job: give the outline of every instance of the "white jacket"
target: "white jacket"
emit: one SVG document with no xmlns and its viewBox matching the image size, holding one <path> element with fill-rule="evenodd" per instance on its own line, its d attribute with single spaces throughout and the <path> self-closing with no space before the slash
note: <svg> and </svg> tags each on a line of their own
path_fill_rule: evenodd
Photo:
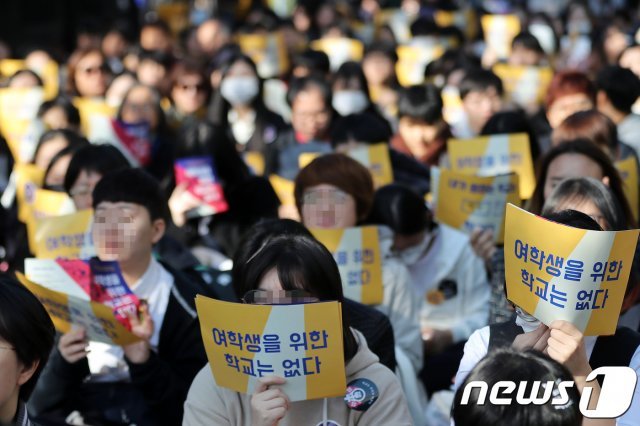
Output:
<svg viewBox="0 0 640 426">
<path fill-rule="evenodd" d="M 420 323 L 422 327 L 431 327 L 441 329 L 451 329 L 454 343 L 466 340 L 476 330 L 488 324 L 490 288 L 483 261 L 473 252 L 468 236 L 462 232 L 448 226 L 441 224 L 418 245 L 397 254 L 407 265 L 413 281 L 414 295 L 420 304 Z M 455 283 L 455 294 L 438 303 L 431 303 L 427 297 L 440 288 L 445 280 Z"/>
</svg>

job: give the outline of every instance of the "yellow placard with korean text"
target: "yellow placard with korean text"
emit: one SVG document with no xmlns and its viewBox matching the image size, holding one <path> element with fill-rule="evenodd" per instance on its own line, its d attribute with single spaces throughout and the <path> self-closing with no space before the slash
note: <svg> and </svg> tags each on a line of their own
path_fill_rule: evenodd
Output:
<svg viewBox="0 0 640 426">
<path fill-rule="evenodd" d="M 106 103 L 106 101 L 99 99 L 77 97 L 73 99 L 73 104 L 77 107 L 80 115 L 82 132 L 87 138 L 91 138 L 97 132 L 97 128 L 104 127 L 107 122 L 116 116 L 117 110 L 116 108 Z"/>
<path fill-rule="evenodd" d="M 438 221 L 470 234 L 474 230 L 479 228 L 493 231 L 494 241 L 499 244 L 503 243 L 505 210 L 507 203 L 520 204 L 519 193 L 518 176 L 514 174 L 485 177 L 467 175 L 446 170 L 441 170 L 439 175 L 435 216 Z"/>
<path fill-rule="evenodd" d="M 36 119 L 38 110 L 45 98 L 44 91 L 40 88 L 2 88 L 0 91 L 0 131 L 5 138 L 13 156 L 17 163 L 25 163 L 30 161 L 34 153 L 39 138 L 43 128 L 38 126 Z"/>
<path fill-rule="evenodd" d="M 498 77 L 502 80 L 507 100 L 516 104 L 524 108 L 533 107 L 541 105 L 545 99 L 547 91 L 553 77 L 553 69 L 550 67 L 538 67 L 514 66 L 503 63 L 494 65 L 493 70 Z"/>
<path fill-rule="evenodd" d="M 269 180 L 279 199 L 282 205 L 289 206 L 295 206 L 295 202 L 294 191 L 295 185 L 293 181 L 286 179 L 274 174 L 269 176 Z"/>
<path fill-rule="evenodd" d="M 442 43 L 437 43 L 435 38 L 433 44 L 417 45 L 408 45 L 398 46 L 396 50 L 398 58 L 395 68 L 399 83 L 403 86 L 407 86 L 423 84 L 425 80 L 425 67 L 431 62 L 439 58 L 444 53 L 446 46 Z"/>
<path fill-rule="evenodd" d="M 91 235 L 91 230 L 93 219 L 93 210 L 88 209 L 67 215 L 50 217 L 36 220 L 34 242 L 35 246 L 30 248 L 37 258 L 44 259 L 86 259 L 95 255 L 95 250 Z"/>
<path fill-rule="evenodd" d="M 615 332 L 631 268 L 640 230 L 618 231 L 594 231 L 574 228 L 549 221 L 509 204 L 506 213 L 504 246 L 505 254 L 505 271 L 507 298 L 512 302 L 547 325 L 556 320 L 565 320 L 572 323 L 585 335 L 611 335 Z"/>
<path fill-rule="evenodd" d="M 289 62 L 286 44 L 284 36 L 281 32 L 266 34 L 239 34 L 236 38 L 241 49 L 246 55 L 250 56 L 255 63 L 259 74 L 262 78 L 266 79 L 279 76 L 285 74 L 289 68 Z"/>
<path fill-rule="evenodd" d="M 364 304 L 375 305 L 382 303 L 383 299 L 383 282 L 382 259 L 379 237 L 379 229 L 375 226 L 365 226 L 340 229 L 310 229 L 315 238 L 319 240 L 334 256 L 340 272 L 345 297 L 355 300 Z"/>
<path fill-rule="evenodd" d="M 330 62 L 331 70 L 335 71 L 344 63 L 348 61 L 354 61 L 358 62 L 362 60 L 364 53 L 364 46 L 362 42 L 355 39 L 336 37 L 326 37 L 312 42 L 310 46 L 313 50 L 322 51 L 328 55 Z"/>
<path fill-rule="evenodd" d="M 25 60 L 15 59 L 5 59 L 0 61 L 0 74 L 9 77 L 18 71 L 29 68 L 41 77 L 44 87 L 45 98 L 48 100 L 56 97 L 59 91 L 59 67 L 58 63 L 52 60 L 48 61 L 42 65 L 28 67 L 30 66 Z"/>
<path fill-rule="evenodd" d="M 388 145 L 382 141 L 381 143 L 349 149 L 344 153 L 366 167 L 371 173 L 374 183 L 374 187 L 377 188 L 393 183 L 393 174 Z M 309 153 L 301 153 L 298 159 L 300 169 L 305 167 L 316 158 L 322 155 L 322 153 L 311 152 Z"/>
<path fill-rule="evenodd" d="M 533 164 L 529 143 L 529 136 L 525 133 L 495 135 L 466 139 L 449 139 L 448 144 L 448 152 L 451 166 L 451 170 L 467 174 L 482 176 L 495 176 L 503 174 L 518 173 L 520 185 L 520 198 L 525 200 L 530 198 L 535 188 L 535 180 Z"/>
<path fill-rule="evenodd" d="M 640 217 L 640 199 L 638 182 L 638 164 L 634 156 L 631 156 L 624 160 L 618 161 L 614 164 L 620 173 L 624 185 L 623 187 L 624 193 L 630 205 L 634 219 L 637 221 Z"/>
<path fill-rule="evenodd" d="M 30 209 L 27 199 L 31 200 L 36 189 L 42 186 L 44 178 L 45 171 L 33 164 L 23 163 L 25 164 L 14 164 L 13 175 L 16 187 L 16 197 L 18 208 L 18 219 L 24 223 L 29 219 Z"/>
<path fill-rule="evenodd" d="M 487 49 L 491 49 L 498 59 L 507 59 L 511 51 L 511 46 L 513 38 L 520 32 L 521 28 L 520 22 L 517 15 L 483 15 L 481 18 L 481 24 Z"/>
<path fill-rule="evenodd" d="M 80 326 L 86 328 L 88 340 L 118 345 L 126 345 L 141 340 L 129 331 L 116 319 L 112 308 L 102 304 L 85 299 L 48 289 L 27 279 L 22 273 L 18 272 L 16 274 L 20 282 L 40 300 L 49 314 L 57 330 L 62 333 L 69 332 L 75 326 Z"/>
<path fill-rule="evenodd" d="M 45 218 L 63 215 L 73 213 L 75 209 L 73 202 L 69 196 L 63 192 L 52 191 L 39 188 L 35 188 L 32 193 L 27 194 L 25 199 L 26 205 L 26 221 L 29 244 L 29 247 L 36 247 L 35 238 L 37 225 L 37 221 Z"/>
<path fill-rule="evenodd" d="M 286 383 L 280 387 L 291 401 L 296 401 L 343 396 L 346 388 L 341 307 L 340 302 L 329 302 L 282 305 L 264 305 L 224 302 L 198 295 L 196 303 L 203 341 L 213 376 L 217 385 L 245 394 L 252 394 L 259 378 L 264 376 L 275 375 L 286 378 Z"/>
</svg>

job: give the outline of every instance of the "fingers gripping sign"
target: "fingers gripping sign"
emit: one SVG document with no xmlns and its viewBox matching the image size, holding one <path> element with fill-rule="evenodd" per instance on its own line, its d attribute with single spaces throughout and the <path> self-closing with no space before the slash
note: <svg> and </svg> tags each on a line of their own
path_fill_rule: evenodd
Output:
<svg viewBox="0 0 640 426">
<path fill-rule="evenodd" d="M 276 426 L 280 420 L 284 418 L 290 407 L 290 402 L 288 396 L 276 385 L 281 385 L 285 383 L 286 379 L 276 376 L 268 376 L 259 378 L 254 392 L 251 398 L 251 404 L 252 426 Z"/>
</svg>

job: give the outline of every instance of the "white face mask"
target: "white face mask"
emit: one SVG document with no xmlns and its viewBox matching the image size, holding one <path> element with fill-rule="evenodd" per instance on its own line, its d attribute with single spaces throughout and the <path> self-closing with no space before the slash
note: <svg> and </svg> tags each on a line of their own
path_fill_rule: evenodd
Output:
<svg viewBox="0 0 640 426">
<path fill-rule="evenodd" d="M 220 88 L 220 92 L 223 98 L 233 106 L 238 106 L 247 105 L 258 95 L 259 89 L 259 83 L 256 77 L 241 76 L 239 77 L 226 77 L 222 82 Z"/>
<path fill-rule="evenodd" d="M 342 116 L 361 113 L 369 106 L 369 100 L 363 91 L 356 90 L 337 91 L 333 96 L 332 105 L 335 110 Z"/>
<path fill-rule="evenodd" d="M 530 332 L 538 328 L 541 322 L 538 319 L 522 310 L 520 307 L 516 306 L 515 311 L 517 316 L 516 320 L 516 324 L 522 327 L 525 332 Z"/>
</svg>

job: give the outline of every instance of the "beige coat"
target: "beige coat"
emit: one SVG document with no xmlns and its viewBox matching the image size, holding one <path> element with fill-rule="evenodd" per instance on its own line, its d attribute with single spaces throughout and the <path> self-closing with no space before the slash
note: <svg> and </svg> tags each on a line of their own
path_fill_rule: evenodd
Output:
<svg viewBox="0 0 640 426">
<path fill-rule="evenodd" d="M 349 408 L 341 397 L 294 402 L 285 417 L 279 422 L 277 426 L 298 426 L 307 425 L 314 426 L 323 424 L 323 413 L 326 403 L 327 415 L 327 425 L 333 426 L 330 421 L 339 426 L 367 425 L 386 426 L 410 426 L 412 422 L 400 383 L 394 374 L 387 368 L 378 362 L 378 358 L 368 349 L 365 339 L 359 332 L 355 331 L 359 346 L 357 353 L 346 366 L 347 383 L 359 378 L 372 380 L 378 388 L 379 398 L 365 411 L 357 411 Z M 251 413 L 250 396 L 219 387 L 215 383 L 210 367 L 206 365 L 194 379 L 184 406 L 183 426 L 251 426 Z"/>
</svg>

